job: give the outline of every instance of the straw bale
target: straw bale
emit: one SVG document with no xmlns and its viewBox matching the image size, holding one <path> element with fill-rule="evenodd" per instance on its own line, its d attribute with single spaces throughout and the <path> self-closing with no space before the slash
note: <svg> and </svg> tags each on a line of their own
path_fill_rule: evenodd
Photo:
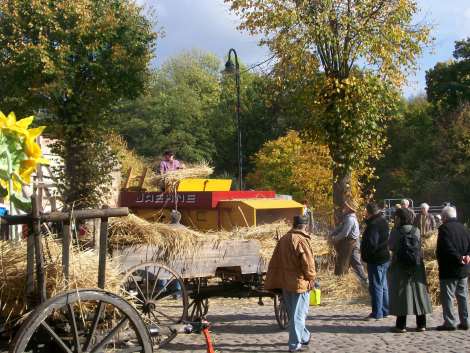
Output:
<svg viewBox="0 0 470 353">
<path fill-rule="evenodd" d="M 150 177 L 150 183 L 155 187 L 164 187 L 167 192 L 172 192 L 176 191 L 180 181 L 183 179 L 192 178 L 206 178 L 212 174 L 214 170 L 207 162 L 202 162 L 198 164 L 187 165 L 185 168 L 172 171 L 170 171 L 164 174 L 155 174 Z"/>
<path fill-rule="evenodd" d="M 93 250 L 81 250 L 75 246 L 71 246 L 70 259 L 70 273 L 68 285 L 66 282 L 62 270 L 62 245 L 60 241 L 47 238 L 43 240 L 44 249 L 47 297 L 52 297 L 66 290 L 84 288 L 96 288 L 98 275 L 98 253 Z M 16 243 L 9 241 L 0 241 L 0 317 L 8 323 L 15 321 L 27 312 L 26 301 L 26 240 Z M 106 289 L 118 294 L 121 277 L 118 267 L 112 260 L 108 260 L 106 268 Z"/>
<path fill-rule="evenodd" d="M 435 254 L 437 242 L 437 232 L 433 232 L 428 236 L 423 239 L 423 250 L 424 262 L 426 270 L 427 281 L 428 285 L 428 290 L 430 294 L 433 305 L 439 305 L 440 303 L 439 277 L 438 266 Z"/>
</svg>

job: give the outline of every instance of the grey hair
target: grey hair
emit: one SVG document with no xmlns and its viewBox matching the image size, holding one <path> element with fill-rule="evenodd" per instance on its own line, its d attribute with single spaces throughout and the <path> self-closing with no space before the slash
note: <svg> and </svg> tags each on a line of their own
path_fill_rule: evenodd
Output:
<svg viewBox="0 0 470 353">
<path fill-rule="evenodd" d="M 420 206 L 420 208 L 425 208 L 423 209 L 429 210 L 429 206 L 430 207 L 427 203 L 422 203 Z"/>
<path fill-rule="evenodd" d="M 449 206 L 447 206 L 443 208 L 441 213 L 443 218 L 449 219 L 452 218 L 456 218 L 457 216 L 457 212 L 455 207 Z"/>
<path fill-rule="evenodd" d="M 410 205 L 410 201 L 407 199 L 402 199 L 401 201 L 401 205 L 403 205 L 407 207 Z"/>
</svg>

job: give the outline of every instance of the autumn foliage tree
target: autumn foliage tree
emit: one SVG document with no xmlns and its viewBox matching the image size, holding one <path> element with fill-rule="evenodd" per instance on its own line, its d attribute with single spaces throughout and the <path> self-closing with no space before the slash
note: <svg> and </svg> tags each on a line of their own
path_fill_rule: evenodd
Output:
<svg viewBox="0 0 470 353">
<path fill-rule="evenodd" d="M 143 15 L 143 10 L 131 0 L 2 0 L 0 5 L 0 105 L 3 110 L 16 112 L 22 115 L 38 112 L 54 137 L 58 138 L 57 151 L 64 160 L 65 166 L 62 172 L 64 182 L 62 186 L 66 204 L 74 203 L 76 207 L 95 206 L 99 203 L 102 192 L 101 187 L 109 178 L 108 173 L 112 167 L 101 132 L 108 127 L 103 114 L 111 104 L 122 98 L 133 98 L 140 94 L 144 87 L 149 74 L 148 65 L 152 57 L 156 36 L 152 28 L 154 24 Z"/>
<path fill-rule="evenodd" d="M 301 201 L 305 198 L 309 200 L 313 208 L 317 210 L 331 207 L 331 194 L 332 162 L 327 146 L 303 141 L 298 132 L 290 131 L 286 135 L 274 140 L 266 142 L 262 147 L 253 157 L 254 171 L 248 175 L 248 184 L 254 187 L 274 190 L 278 193 L 293 195 L 296 200 Z"/>
<path fill-rule="evenodd" d="M 299 202 L 307 199 L 311 208 L 323 217 L 322 222 L 331 223 L 331 211 L 333 203 L 333 190 L 331 181 L 333 173 L 333 163 L 327 146 L 304 138 L 297 131 L 290 131 L 277 139 L 266 142 L 262 147 L 253 157 L 254 171 L 247 176 L 247 182 L 249 186 L 260 189 L 267 189 L 274 190 L 278 193 L 291 195 Z M 352 172 L 351 195 L 359 205 L 364 203 L 362 195 L 363 188 L 360 180 L 363 176 L 363 172 Z"/>
<path fill-rule="evenodd" d="M 351 174 L 354 169 L 368 166 L 370 161 L 379 157 L 386 141 L 384 134 L 386 121 L 393 108 L 393 102 L 398 96 L 392 90 L 402 85 L 407 74 L 415 68 L 417 56 L 421 53 L 423 45 L 429 42 L 429 29 L 423 25 L 413 24 L 413 19 L 418 10 L 416 2 L 412 0 L 245 0 L 226 0 L 242 20 L 240 28 L 253 34 L 262 36 L 261 44 L 267 45 L 279 60 L 276 66 L 282 90 L 283 74 L 300 76 L 303 83 L 312 87 L 308 90 L 312 107 L 306 126 L 317 138 L 321 137 L 329 148 L 334 165 L 333 186 L 334 203 L 338 210 L 346 198 L 351 197 Z"/>
</svg>

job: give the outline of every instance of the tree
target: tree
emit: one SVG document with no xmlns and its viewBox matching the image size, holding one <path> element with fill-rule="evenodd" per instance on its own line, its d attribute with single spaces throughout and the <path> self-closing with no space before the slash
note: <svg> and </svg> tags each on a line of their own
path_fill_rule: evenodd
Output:
<svg viewBox="0 0 470 353">
<path fill-rule="evenodd" d="M 439 137 L 436 130 L 432 105 L 423 97 L 417 97 L 409 101 L 402 101 L 399 118 L 391 122 L 387 129 L 387 138 L 390 147 L 384 152 L 384 157 L 375 164 L 377 179 L 373 181 L 379 198 L 411 198 L 416 201 L 421 200 L 431 203 L 438 202 L 434 180 L 435 158 L 434 141 Z"/>
<path fill-rule="evenodd" d="M 278 193 L 291 195 L 300 202 L 307 197 L 315 210 L 324 210 L 330 208 L 332 201 L 331 179 L 332 175 L 332 162 L 326 146 L 303 141 L 298 132 L 291 131 L 277 139 L 266 142 L 258 152 L 253 157 L 254 171 L 247 176 L 249 185 L 257 188 L 274 190 Z"/>
<path fill-rule="evenodd" d="M 278 193 L 291 195 L 297 200 L 301 202 L 306 199 L 323 223 L 331 225 L 332 216 L 333 192 L 331 180 L 333 172 L 333 163 L 327 146 L 303 139 L 298 132 L 292 130 L 275 140 L 267 141 L 252 158 L 254 167 L 252 172 L 247 177 L 247 182 L 250 187 L 274 190 Z M 358 204 L 363 205 L 363 186 L 359 181 L 362 177 L 361 173 L 352 172 L 352 196 Z"/>
<path fill-rule="evenodd" d="M 103 112 L 113 103 L 122 98 L 134 98 L 144 89 L 148 73 L 148 64 L 152 57 L 156 34 L 152 29 L 152 23 L 142 13 L 142 9 L 130 0 L 4 0 L 0 4 L 0 103 L 5 111 L 14 110 L 23 114 L 38 111 L 54 136 L 60 139 L 56 149 L 64 159 L 65 167 L 62 171 L 64 178 L 63 190 L 66 204 L 75 203 L 76 207 L 97 205 L 101 194 L 100 187 L 106 184 L 108 172 L 112 165 L 107 155 L 108 150 L 102 141 L 100 130 L 107 126 Z"/>
<path fill-rule="evenodd" d="M 204 160 L 211 161 L 216 153 L 210 125 L 212 113 L 219 101 L 220 86 L 219 82 L 221 62 L 215 55 L 198 51 L 191 51 L 182 53 L 170 59 L 154 72 L 151 84 L 147 93 L 136 100 L 124 102 L 114 109 L 117 113 L 116 129 L 124 136 L 130 147 L 134 149 L 140 154 L 147 157 L 160 157 L 166 149 L 173 149 L 179 158 L 189 162 L 195 162 Z"/>
<path fill-rule="evenodd" d="M 302 80 L 312 85 L 320 77 L 320 84 L 309 90 L 317 93 L 321 88 L 323 109 L 313 109 L 312 113 L 321 112 L 308 118 L 312 121 L 310 126 L 316 135 L 322 135 L 330 150 L 334 165 L 334 203 L 338 211 L 344 200 L 350 197 L 351 171 L 367 164 L 371 159 L 378 158 L 385 142 L 384 123 L 389 111 L 381 112 L 383 98 L 389 103 L 395 99 L 388 86 L 400 87 L 406 76 L 416 66 L 416 58 L 421 52 L 423 44 L 428 42 L 429 29 L 425 26 L 411 24 L 417 11 L 416 3 L 412 0 L 367 0 L 363 1 L 343 0 L 226 0 L 242 20 L 240 28 L 256 35 L 264 35 L 261 44 L 267 45 L 278 58 L 278 72 L 308 76 Z M 356 66 L 364 63 L 370 72 L 357 73 Z M 365 95 L 372 99 L 369 105 L 366 100 L 357 101 Z M 367 109 L 372 111 L 372 120 L 369 116 Z M 348 128 L 351 123 L 355 125 L 352 129 Z M 376 97 L 377 92 L 384 96 Z"/>
<path fill-rule="evenodd" d="M 428 100 L 432 102 L 436 108 L 438 113 L 442 113 L 457 109 L 462 105 L 470 101 L 470 37 L 465 40 L 455 42 L 454 59 L 447 62 L 436 64 L 434 68 L 426 72 L 426 89 Z"/>
<path fill-rule="evenodd" d="M 241 67 L 241 118 L 242 144 L 242 154 L 244 174 L 252 171 L 253 165 L 251 157 L 257 152 L 265 142 L 275 139 L 285 133 L 290 125 L 289 118 L 280 109 L 279 103 L 271 95 L 273 83 L 271 78 L 262 74 L 252 73 Z M 220 174 L 237 175 L 237 128 L 235 116 L 236 98 L 234 76 L 226 76 L 222 78 L 219 102 L 211 116 L 211 124 L 212 134 L 218 155 L 215 161 L 216 173 Z"/>
</svg>

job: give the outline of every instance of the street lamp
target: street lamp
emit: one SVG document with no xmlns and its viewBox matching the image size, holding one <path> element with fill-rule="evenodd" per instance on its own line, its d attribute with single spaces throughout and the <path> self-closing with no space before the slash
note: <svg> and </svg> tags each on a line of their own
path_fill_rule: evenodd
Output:
<svg viewBox="0 0 470 353">
<path fill-rule="evenodd" d="M 235 74 L 236 87 L 237 97 L 236 112 L 237 124 L 237 143 L 238 165 L 238 172 L 239 190 L 243 190 L 243 182 L 242 149 L 242 137 L 241 133 L 240 112 L 240 71 L 238 57 L 235 49 L 231 48 L 228 53 L 228 59 L 225 65 L 225 74 Z M 232 52 L 235 58 L 235 66 L 231 59 Z"/>
</svg>

